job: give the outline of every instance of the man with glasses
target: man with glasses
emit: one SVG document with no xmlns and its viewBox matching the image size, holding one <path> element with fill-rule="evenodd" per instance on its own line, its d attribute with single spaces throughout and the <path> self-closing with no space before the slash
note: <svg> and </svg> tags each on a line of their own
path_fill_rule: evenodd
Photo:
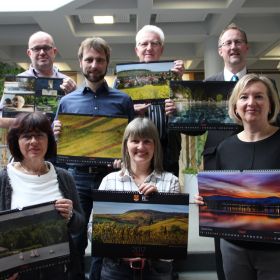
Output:
<svg viewBox="0 0 280 280">
<path fill-rule="evenodd" d="M 179 159 L 181 147 L 181 137 L 180 133 L 172 131 L 167 131 L 166 125 L 167 121 L 166 116 L 175 110 L 174 104 L 169 99 L 165 101 L 165 106 L 146 104 L 134 104 L 135 113 L 141 116 L 147 116 L 154 122 L 158 129 L 162 146 L 164 159 L 163 161 L 165 170 L 171 172 L 178 177 L 179 173 Z M 159 61 L 164 49 L 164 39 L 165 39 L 163 31 L 159 27 L 152 25 L 146 25 L 140 30 L 138 32 L 136 36 L 136 45 L 135 50 L 140 62 L 146 62 Z M 184 73 L 184 64 L 182 60 L 174 60 L 174 66 L 171 70 L 181 78 Z"/>
<path fill-rule="evenodd" d="M 31 64 L 28 70 L 19 74 L 18 76 L 38 77 L 55 78 L 62 78 L 63 82 L 60 88 L 66 93 L 71 92 L 76 89 L 76 83 L 69 77 L 60 72 L 53 64 L 57 53 L 57 49 L 55 45 L 54 41 L 51 35 L 47 33 L 42 31 L 38 31 L 30 36 L 28 43 L 27 55 L 28 55 L 31 61 Z"/>
<path fill-rule="evenodd" d="M 246 33 L 234 24 L 230 24 L 223 30 L 219 37 L 218 44 L 218 51 L 219 55 L 223 58 L 224 64 L 224 70 L 221 72 L 211 76 L 205 80 L 208 81 L 236 81 L 242 77 L 247 73 L 246 63 L 249 47 L 248 45 Z M 204 169 L 208 170 L 212 170 L 216 169 L 215 155 L 216 149 L 219 143 L 227 137 L 237 132 L 232 131 L 210 130 L 207 137 L 205 145 L 203 154 L 204 158 Z"/>
<path fill-rule="evenodd" d="M 247 73 L 246 62 L 249 48 L 246 33 L 234 24 L 230 24 L 220 34 L 218 41 L 218 53 L 223 58 L 224 64 L 224 70 L 221 72 L 207 78 L 206 81 L 236 81 L 241 78 Z M 216 170 L 216 161 L 215 159 L 217 146 L 226 138 L 238 132 L 236 131 L 209 130 L 206 140 L 203 153 L 204 161 L 204 170 Z M 215 237 L 216 268 L 219 280 L 223 280 L 225 279 L 220 248 L 220 239 Z"/>
</svg>

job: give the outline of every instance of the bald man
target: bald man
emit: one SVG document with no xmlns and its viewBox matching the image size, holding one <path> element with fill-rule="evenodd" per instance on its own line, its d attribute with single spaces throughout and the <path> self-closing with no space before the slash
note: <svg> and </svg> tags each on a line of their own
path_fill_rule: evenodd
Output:
<svg viewBox="0 0 280 280">
<path fill-rule="evenodd" d="M 42 31 L 38 31 L 30 36 L 28 43 L 27 55 L 28 55 L 31 61 L 31 64 L 28 70 L 19 74 L 18 76 L 40 77 L 53 78 L 62 78 L 63 82 L 60 88 L 66 93 L 70 93 L 76 89 L 76 83 L 69 77 L 62 73 L 53 65 L 56 55 L 58 51 L 56 47 L 52 36 L 47 33 Z"/>
</svg>

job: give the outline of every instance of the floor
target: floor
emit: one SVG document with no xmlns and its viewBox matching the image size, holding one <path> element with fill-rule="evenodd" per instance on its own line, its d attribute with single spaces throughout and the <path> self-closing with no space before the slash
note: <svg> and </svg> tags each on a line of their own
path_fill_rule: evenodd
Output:
<svg viewBox="0 0 280 280">
<path fill-rule="evenodd" d="M 216 272 L 210 271 L 208 272 L 189 272 L 179 273 L 179 280 L 218 280 Z"/>
<path fill-rule="evenodd" d="M 218 280 L 217 276 L 215 272 L 209 271 L 211 272 L 193 272 L 183 273 L 179 273 L 179 280 Z M 88 275 L 85 276 L 88 277 Z M 86 279 L 88 279 L 87 277 Z"/>
</svg>

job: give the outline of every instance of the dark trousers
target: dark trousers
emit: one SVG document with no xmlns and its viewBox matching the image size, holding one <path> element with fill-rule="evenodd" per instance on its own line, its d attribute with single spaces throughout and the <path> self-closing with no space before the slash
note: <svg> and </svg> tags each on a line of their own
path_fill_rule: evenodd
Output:
<svg viewBox="0 0 280 280">
<path fill-rule="evenodd" d="M 223 263 L 221 250 L 220 245 L 220 238 L 214 238 L 215 252 L 216 269 L 218 278 L 220 280 L 226 280 L 225 275 L 223 267 Z"/>
<path fill-rule="evenodd" d="M 92 194 L 92 190 L 98 189 L 100 184 L 106 173 L 98 172 L 100 173 L 86 173 L 78 172 L 75 168 L 71 168 L 67 170 L 73 175 L 75 181 L 78 194 L 81 206 L 84 212 L 85 218 L 86 223 L 84 228 L 77 235 L 73 236 L 74 249 L 76 250 L 77 254 L 77 259 L 79 260 L 77 265 L 77 269 L 75 269 L 75 280 L 85 280 L 85 267 L 84 260 L 85 250 L 88 244 L 87 239 L 87 227 L 92 209 L 93 201 Z M 90 279 L 95 280 L 100 279 L 101 268 L 102 258 L 95 258 L 94 256 L 90 270 Z"/>
<path fill-rule="evenodd" d="M 91 260 L 91 264 L 89 272 L 89 280 L 99 280 L 101 276 L 101 272 L 102 268 L 103 258 L 101 257 L 92 257 Z"/>
<path fill-rule="evenodd" d="M 223 263 L 221 251 L 220 246 L 220 238 L 214 238 L 215 252 L 216 271 L 217 271 L 218 280 L 225 280 L 225 276 L 223 268 Z M 216 153 L 216 148 L 213 148 L 208 150 L 209 153 L 205 154 L 204 155 L 204 169 L 207 170 L 215 170 L 216 168 L 216 163 L 215 159 Z"/>
<path fill-rule="evenodd" d="M 172 280 L 172 266 L 173 268 L 172 262 L 168 262 L 157 260 L 148 260 L 144 266 L 143 270 L 136 269 L 132 269 L 128 263 L 124 262 L 120 259 L 114 259 L 104 258 L 103 263 L 101 276 L 101 280 L 143 280 Z"/>
<path fill-rule="evenodd" d="M 215 170 L 217 169 L 216 164 L 216 154 L 217 146 L 226 138 L 231 136 L 235 134 L 237 132 L 231 131 L 218 131 L 212 130 L 214 131 L 208 131 L 208 135 L 206 141 L 203 153 L 204 163 L 204 170 Z M 223 267 L 223 263 L 221 251 L 220 246 L 220 238 L 214 238 L 215 250 L 216 271 L 217 271 L 218 280 L 225 280 L 225 275 Z"/>
<path fill-rule="evenodd" d="M 179 160 L 181 148 L 181 135 L 179 132 L 175 131 L 168 131 L 163 139 L 161 139 L 161 142 L 163 154 L 163 164 L 164 170 L 172 173 L 176 176 L 178 177 L 179 175 Z"/>
<path fill-rule="evenodd" d="M 221 239 L 221 249 L 224 262 L 224 269 L 227 280 L 279 280 L 280 278 L 279 270 L 280 264 L 280 251 L 276 249 L 270 250 L 266 249 L 262 250 L 258 249 L 247 249 L 241 246 L 235 244 L 227 240 Z M 279 246 L 276 243 L 275 246 Z"/>
</svg>

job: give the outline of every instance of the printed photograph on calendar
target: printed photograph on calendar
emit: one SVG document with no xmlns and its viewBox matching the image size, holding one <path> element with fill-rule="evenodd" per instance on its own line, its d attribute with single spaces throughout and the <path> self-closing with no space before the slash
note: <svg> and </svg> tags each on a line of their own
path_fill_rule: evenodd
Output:
<svg viewBox="0 0 280 280">
<path fill-rule="evenodd" d="M 17 209 L 0 212 L 0 279 L 3 280 L 14 273 L 34 270 L 54 265 L 60 263 L 64 263 L 69 262 L 69 245 L 67 229 L 67 224 L 63 218 L 54 207 L 54 201 L 26 207 L 21 210 Z"/>
<path fill-rule="evenodd" d="M 48 78 L 40 77 L 36 79 L 35 88 L 36 97 L 35 98 L 35 110 L 37 111 L 41 111 L 47 114 L 51 121 L 53 121 L 55 116 L 60 99 L 64 94 L 63 90 L 59 87 L 63 83 L 63 79 L 59 78 Z"/>
<path fill-rule="evenodd" d="M 128 119 L 126 117 L 108 116 L 98 116 L 75 114 L 61 114 L 57 116 L 63 125 L 63 130 L 59 137 L 57 145 L 57 162 L 64 163 L 81 163 L 90 165 L 101 166 L 113 164 L 114 160 L 121 158 L 121 151 L 122 137 L 125 129 L 128 123 Z"/>
<path fill-rule="evenodd" d="M 63 79 L 61 78 L 48 78 L 40 77 L 36 79 L 36 84 L 35 89 L 37 97 L 38 96 L 63 96 L 64 94 L 63 90 L 59 86 L 63 83 Z"/>
<path fill-rule="evenodd" d="M 102 191 L 98 190 L 93 192 L 92 235 L 92 254 L 96 256 L 127 257 L 140 257 L 183 258 L 187 256 L 189 200 L 188 199 L 188 194 L 162 193 L 156 193 L 149 197 L 133 192 Z"/>
<path fill-rule="evenodd" d="M 169 98 L 170 90 L 169 85 L 169 81 L 179 79 L 171 70 L 174 65 L 174 61 L 161 61 L 159 62 L 151 62 L 147 63 L 143 62 L 126 63 L 118 64 L 116 66 L 116 71 L 117 79 L 115 84 L 116 88 L 128 94 L 132 99 L 134 103 L 144 103 L 161 104 L 165 99 Z"/>
<path fill-rule="evenodd" d="M 204 205 L 199 207 L 199 230 L 201 236 L 223 237 L 229 239 L 234 239 L 250 241 L 273 242 L 280 243 L 280 175 L 280 171 L 217 171 L 211 172 L 202 172 L 198 173 L 198 180 L 199 194 L 203 197 Z"/>
<path fill-rule="evenodd" d="M 35 95 L 35 83 L 36 79 L 32 77 L 26 77 L 6 76 L 4 83 L 4 89 L 0 104 L 0 108 L 2 111 L 2 117 L 15 117 L 18 113 L 25 112 L 33 112 L 35 108 L 34 109 Z"/>
<path fill-rule="evenodd" d="M 177 110 L 169 117 L 168 126 L 170 130 L 198 130 L 196 131 L 205 130 L 234 130 L 239 128 L 228 115 L 228 101 L 232 90 L 236 82 L 214 81 L 170 81 L 170 97 L 174 102 Z"/>
<path fill-rule="evenodd" d="M 35 99 L 35 110 L 38 111 L 44 112 L 49 118 L 52 122 L 54 120 L 58 106 L 60 98 L 57 96 L 36 96 Z"/>
</svg>

